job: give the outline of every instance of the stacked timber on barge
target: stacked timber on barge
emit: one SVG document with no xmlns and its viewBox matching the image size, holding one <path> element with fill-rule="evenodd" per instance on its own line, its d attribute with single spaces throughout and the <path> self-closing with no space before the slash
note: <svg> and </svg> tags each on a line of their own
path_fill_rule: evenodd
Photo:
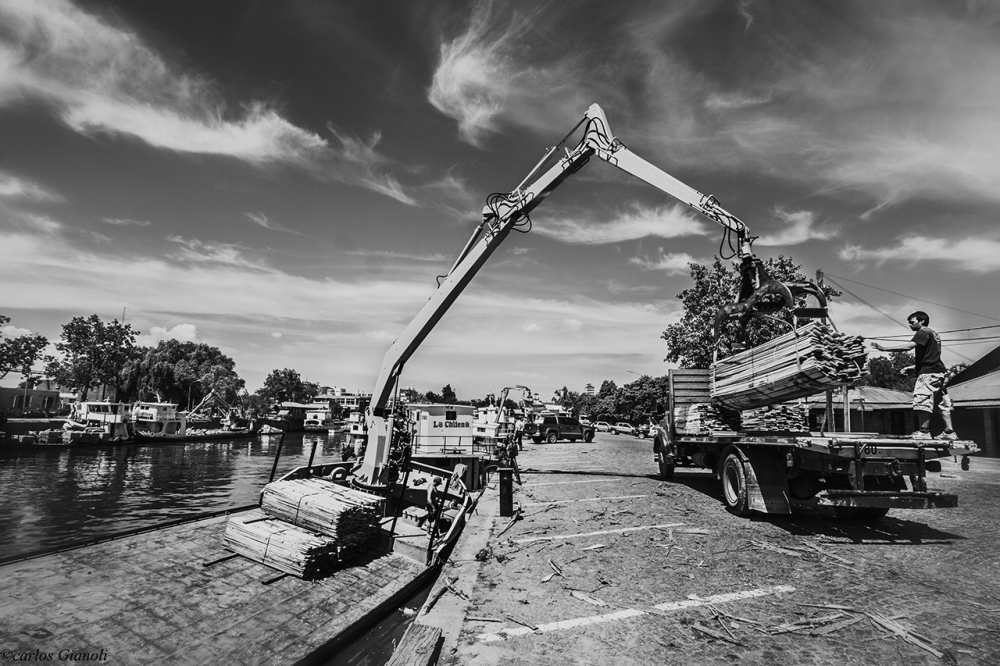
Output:
<svg viewBox="0 0 1000 666">
<path fill-rule="evenodd" d="M 260 510 L 229 518 L 224 539 L 226 547 L 247 558 L 304 579 L 313 579 L 324 575 L 343 562 L 352 560 L 377 543 L 379 531 L 379 523 L 383 510 L 383 500 L 320 478 L 303 478 L 277 481 L 264 486 Z"/>
</svg>

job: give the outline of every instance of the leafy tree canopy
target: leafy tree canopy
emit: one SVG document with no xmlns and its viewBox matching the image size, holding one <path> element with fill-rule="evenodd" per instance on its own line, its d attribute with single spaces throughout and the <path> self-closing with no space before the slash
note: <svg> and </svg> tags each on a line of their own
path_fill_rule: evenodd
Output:
<svg viewBox="0 0 1000 666">
<path fill-rule="evenodd" d="M 265 380 L 263 386 L 256 392 L 272 404 L 289 401 L 293 402 L 308 403 L 318 394 L 319 387 L 313 383 L 303 381 L 298 372 L 292 369 L 286 368 L 282 370 L 273 370 Z"/>
<path fill-rule="evenodd" d="M 120 372 L 134 356 L 136 332 L 127 324 L 122 324 L 115 320 L 109 323 L 103 322 L 97 314 L 87 317 L 75 317 L 62 328 L 61 341 L 55 345 L 62 358 L 46 357 L 46 372 L 60 384 L 76 391 L 81 391 L 84 399 L 91 388 L 105 384 L 120 389 L 122 382 Z"/>
<path fill-rule="evenodd" d="M 689 264 L 694 285 L 678 294 L 685 312 L 678 323 L 669 325 L 661 336 L 667 343 L 668 351 L 665 361 L 678 363 L 682 368 L 708 368 L 713 359 L 713 328 L 716 315 L 722 307 L 735 301 L 740 285 L 740 275 L 737 267 L 716 257 L 711 268 L 694 263 Z M 752 346 L 759 345 L 790 329 L 791 314 L 786 308 L 770 317 L 753 317 L 747 327 L 748 342 Z M 789 257 L 780 256 L 764 260 L 764 265 L 774 279 L 784 282 L 802 282 L 808 280 L 801 272 L 801 267 Z M 718 347 L 718 359 L 732 355 L 738 333 L 736 320 L 731 320 L 723 326 Z M 828 299 L 840 296 L 838 292 L 824 285 L 824 292 Z"/>
<path fill-rule="evenodd" d="M 124 385 L 135 392 L 140 397 L 161 399 L 185 405 L 189 403 L 196 404 L 213 390 L 230 404 L 235 403 L 246 382 L 235 371 L 235 361 L 221 352 L 219 348 L 207 344 L 171 339 L 162 341 L 154 348 L 141 348 L 137 358 L 126 368 Z"/>
<path fill-rule="evenodd" d="M 903 369 L 914 364 L 915 360 L 914 354 L 910 352 L 891 352 L 888 357 L 882 356 L 872 356 L 868 358 L 865 370 L 859 381 L 859 385 L 878 387 L 908 392 L 912 392 L 915 383 L 915 379 L 912 374 L 906 375 L 902 373 Z"/>
<path fill-rule="evenodd" d="M 3 337 L 0 341 L 0 380 L 12 371 L 18 371 L 26 375 L 30 370 L 33 364 L 41 358 L 42 351 L 49 341 L 43 336 L 30 334 L 12 337 Z M 0 314 L 0 331 L 10 323 L 10 318 Z"/>
</svg>

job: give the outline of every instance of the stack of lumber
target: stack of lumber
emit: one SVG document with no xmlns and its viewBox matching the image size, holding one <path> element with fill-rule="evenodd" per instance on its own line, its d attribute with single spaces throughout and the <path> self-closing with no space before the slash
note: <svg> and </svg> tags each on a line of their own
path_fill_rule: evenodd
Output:
<svg viewBox="0 0 1000 666">
<path fill-rule="evenodd" d="M 319 535 L 270 517 L 260 510 L 254 510 L 230 516 L 225 531 L 224 542 L 227 548 L 252 560 L 304 579 L 316 578 L 326 573 L 340 561 L 336 539 Z"/>
<path fill-rule="evenodd" d="M 382 509 L 382 499 L 318 478 L 304 478 L 269 483 L 263 489 L 261 507 L 266 514 L 300 527 L 332 538 L 336 541 L 343 559 L 347 559 L 373 544 L 377 540 Z"/>
<path fill-rule="evenodd" d="M 808 430 L 807 423 L 808 409 L 803 403 L 782 403 L 742 411 L 742 428 L 747 432 L 800 432 Z"/>
<path fill-rule="evenodd" d="M 691 436 L 702 435 L 710 435 L 714 433 L 733 433 L 740 430 L 739 413 L 707 403 L 695 403 L 674 406 L 674 427 L 678 434 Z"/>
<path fill-rule="evenodd" d="M 834 332 L 829 326 L 813 322 L 763 344 L 711 365 L 711 394 L 713 402 L 733 409 L 744 410 L 782 402 L 819 393 L 831 387 L 852 384 L 859 378 L 866 359 L 863 338 Z"/>
</svg>

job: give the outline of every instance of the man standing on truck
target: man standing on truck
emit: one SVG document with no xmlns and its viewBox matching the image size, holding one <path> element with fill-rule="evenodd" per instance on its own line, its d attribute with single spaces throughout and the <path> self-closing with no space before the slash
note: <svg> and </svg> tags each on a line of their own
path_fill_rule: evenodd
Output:
<svg viewBox="0 0 1000 666">
<path fill-rule="evenodd" d="M 903 368 L 904 374 L 912 368 L 916 375 L 912 405 L 920 422 L 920 428 L 910 436 L 915 439 L 931 439 L 930 430 L 930 422 L 934 411 L 941 413 L 946 428 L 937 438 L 956 441 L 957 436 L 953 429 L 952 418 L 952 402 L 945 386 L 945 374 L 947 369 L 941 360 L 941 342 L 939 334 L 928 327 L 930 318 L 925 312 L 917 311 L 908 316 L 907 320 L 910 327 L 915 333 L 911 341 L 897 346 L 883 346 L 876 342 L 871 345 L 879 351 L 915 351 L 915 365 Z"/>
</svg>

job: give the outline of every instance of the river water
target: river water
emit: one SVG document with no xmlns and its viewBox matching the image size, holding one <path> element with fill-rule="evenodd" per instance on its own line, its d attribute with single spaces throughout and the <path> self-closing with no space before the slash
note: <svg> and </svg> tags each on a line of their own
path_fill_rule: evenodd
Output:
<svg viewBox="0 0 1000 666">
<path fill-rule="evenodd" d="M 3 509 L 0 513 L 0 559 L 28 552 L 57 547 L 204 513 L 257 503 L 259 492 L 269 478 L 280 436 L 268 436 L 196 443 L 90 447 L 57 447 L 16 451 L 0 450 L 0 493 Z M 314 444 L 316 448 L 314 463 L 340 461 L 344 434 L 310 433 L 286 433 L 276 476 L 307 463 Z"/>
</svg>

